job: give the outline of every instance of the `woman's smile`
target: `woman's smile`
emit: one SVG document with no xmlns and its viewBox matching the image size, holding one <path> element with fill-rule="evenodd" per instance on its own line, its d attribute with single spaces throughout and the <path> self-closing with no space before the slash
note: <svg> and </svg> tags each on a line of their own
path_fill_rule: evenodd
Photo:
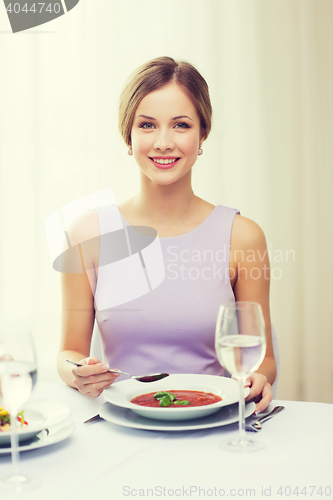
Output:
<svg viewBox="0 0 333 500">
<path fill-rule="evenodd" d="M 153 162 L 152 163 L 158 168 L 167 169 L 174 167 L 177 164 L 180 159 L 179 157 L 154 157 L 149 159 Z"/>
</svg>

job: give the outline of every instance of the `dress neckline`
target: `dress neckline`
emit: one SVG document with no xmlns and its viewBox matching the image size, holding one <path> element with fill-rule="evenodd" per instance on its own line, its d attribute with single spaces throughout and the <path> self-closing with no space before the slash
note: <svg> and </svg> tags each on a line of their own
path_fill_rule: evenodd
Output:
<svg viewBox="0 0 333 500">
<path fill-rule="evenodd" d="M 180 238 L 190 234 L 196 231 L 204 225 L 205 225 L 208 220 L 216 210 L 219 205 L 216 205 L 210 213 L 199 225 L 187 232 L 179 235 L 166 237 L 159 237 L 160 240 L 169 240 L 177 238 Z M 132 226 L 122 214 L 119 209 L 118 210 L 123 221 L 129 226 Z"/>
</svg>

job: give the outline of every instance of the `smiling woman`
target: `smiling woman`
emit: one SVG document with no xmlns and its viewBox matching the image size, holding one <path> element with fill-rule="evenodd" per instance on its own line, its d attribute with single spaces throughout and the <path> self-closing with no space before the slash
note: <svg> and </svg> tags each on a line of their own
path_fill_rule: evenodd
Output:
<svg viewBox="0 0 333 500">
<path fill-rule="evenodd" d="M 108 372 L 109 365 L 134 374 L 158 372 L 204 374 L 221 376 L 223 372 L 215 353 L 215 324 L 220 304 L 237 300 L 259 302 L 265 318 L 267 349 L 265 359 L 257 371 L 249 379 L 250 390 L 249 397 L 257 400 L 257 411 L 265 410 L 272 398 L 271 385 L 274 381 L 276 370 L 272 343 L 269 306 L 269 265 L 264 234 L 256 223 L 239 215 L 238 210 L 219 205 L 215 206 L 195 195 L 191 183 L 192 166 L 203 152 L 202 144 L 210 132 L 212 111 L 207 83 L 196 69 L 187 62 L 177 62 L 166 56 L 148 62 L 133 73 L 127 82 L 120 98 L 119 126 L 123 137 L 140 170 L 140 188 L 137 195 L 116 207 L 106 207 L 96 210 L 93 217 L 101 235 L 113 233 L 117 216 L 127 231 L 137 226 L 154 228 L 159 238 L 164 268 L 156 260 L 151 267 L 152 253 L 129 249 L 131 259 L 139 255 L 149 285 L 141 295 L 127 303 L 101 310 L 96 307 L 100 299 L 105 304 L 115 283 L 113 273 L 100 263 L 111 250 L 101 239 L 96 251 L 90 252 L 84 269 L 94 269 L 94 294 L 90 286 L 91 275 L 63 274 L 63 332 L 58 372 L 66 382 L 90 397 L 96 397 L 119 376 Z M 93 325 L 96 318 L 99 327 L 106 363 L 89 356 Z M 184 272 L 183 256 L 205 255 L 208 251 L 212 259 L 192 259 L 190 271 Z M 256 255 L 265 255 L 264 259 L 245 260 L 240 257 L 250 250 Z M 84 365 L 70 370 L 66 358 Z M 167 264 L 171 249 L 174 258 L 172 270 Z M 166 277 L 155 287 L 156 279 L 162 275 Z M 86 231 L 85 219 L 79 223 Z"/>
</svg>

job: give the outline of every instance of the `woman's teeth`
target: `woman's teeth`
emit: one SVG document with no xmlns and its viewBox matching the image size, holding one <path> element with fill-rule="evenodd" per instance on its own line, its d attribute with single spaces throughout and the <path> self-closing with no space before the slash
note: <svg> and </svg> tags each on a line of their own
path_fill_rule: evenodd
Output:
<svg viewBox="0 0 333 500">
<path fill-rule="evenodd" d="M 178 159 L 154 159 L 153 157 L 154 162 L 158 163 L 159 164 L 169 164 L 173 163 Z"/>
</svg>

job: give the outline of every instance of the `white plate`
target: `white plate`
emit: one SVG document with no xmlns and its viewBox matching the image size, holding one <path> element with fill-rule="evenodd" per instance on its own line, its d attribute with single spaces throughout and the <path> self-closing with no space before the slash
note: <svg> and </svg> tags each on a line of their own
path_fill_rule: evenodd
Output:
<svg viewBox="0 0 333 500">
<path fill-rule="evenodd" d="M 104 403 L 100 411 L 100 416 L 107 421 L 117 425 L 131 428 L 148 430 L 163 431 L 181 431 L 203 429 L 223 426 L 238 422 L 239 418 L 238 404 L 229 405 L 219 409 L 216 413 L 202 418 L 199 420 L 167 421 L 148 419 L 140 416 L 127 409 L 114 406 L 109 403 Z M 245 419 L 254 413 L 256 404 L 253 402 L 245 404 Z"/>
<path fill-rule="evenodd" d="M 120 407 L 129 409 L 143 417 L 152 419 L 172 421 L 177 421 L 201 418 L 209 415 L 218 411 L 221 407 L 233 404 L 239 400 L 239 384 L 236 380 L 224 377 L 210 375 L 190 374 L 173 374 L 166 378 L 152 383 L 141 383 L 132 379 L 116 383 L 103 392 L 104 399 L 108 402 Z M 210 405 L 194 407 L 175 408 L 167 407 L 145 407 L 131 403 L 131 399 L 139 395 L 153 392 L 164 391 L 168 391 L 172 392 L 172 390 L 191 390 L 209 392 L 221 396 L 222 400 L 216 403 Z M 244 390 L 246 398 L 249 392 L 249 387 Z"/>
<path fill-rule="evenodd" d="M 24 418 L 28 423 L 27 427 L 25 424 L 22 428 L 17 428 L 20 443 L 30 439 L 37 435 L 40 431 L 55 425 L 68 419 L 71 414 L 70 408 L 62 403 L 49 400 L 44 400 L 34 403 L 27 403 L 24 407 Z M 0 446 L 10 444 L 10 431 L 0 432 Z"/>
<path fill-rule="evenodd" d="M 42 430 L 28 441 L 25 441 L 19 445 L 19 452 L 45 447 L 62 441 L 68 438 L 72 433 L 74 429 L 74 423 L 70 420 L 66 420 L 62 422 L 47 429 Z M 10 445 L 0 445 L 0 454 L 9 454 L 11 450 L 10 449 Z"/>
</svg>

